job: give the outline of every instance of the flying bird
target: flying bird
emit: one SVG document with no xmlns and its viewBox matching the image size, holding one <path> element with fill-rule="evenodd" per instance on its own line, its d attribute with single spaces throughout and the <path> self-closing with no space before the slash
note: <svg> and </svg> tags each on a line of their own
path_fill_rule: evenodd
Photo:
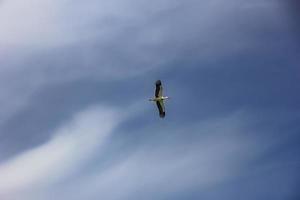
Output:
<svg viewBox="0 0 300 200">
<path fill-rule="evenodd" d="M 149 101 L 153 101 L 156 102 L 157 107 L 159 112 L 159 116 L 162 118 L 166 117 L 165 116 L 165 112 L 164 101 L 165 100 L 170 98 L 166 96 L 163 96 L 162 91 L 163 91 L 162 84 L 160 80 L 157 80 L 155 84 L 156 86 L 155 92 L 155 96 L 154 98 L 150 98 Z"/>
</svg>

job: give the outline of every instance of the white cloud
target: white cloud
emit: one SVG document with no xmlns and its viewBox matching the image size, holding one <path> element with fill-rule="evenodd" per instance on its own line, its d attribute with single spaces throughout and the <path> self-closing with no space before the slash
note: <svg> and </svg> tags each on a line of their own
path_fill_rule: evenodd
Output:
<svg viewBox="0 0 300 200">
<path fill-rule="evenodd" d="M 244 124 L 246 124 L 244 114 L 239 113 L 235 113 L 220 119 L 211 119 L 193 127 L 183 127 L 179 130 L 168 130 L 159 131 L 161 135 L 166 134 L 171 134 L 172 136 L 166 137 L 162 137 L 162 141 L 147 142 L 134 154 L 124 161 L 99 174 L 92 174 L 85 183 L 87 187 L 80 185 L 81 188 L 88 191 L 86 195 L 90 195 L 95 197 L 107 199 L 136 199 L 140 194 L 149 195 L 146 199 L 155 199 L 155 194 L 174 194 L 194 188 L 198 190 L 205 190 L 232 179 L 242 170 L 244 163 L 252 159 L 261 153 L 263 149 L 259 148 L 259 143 L 256 138 L 248 137 L 242 137 Z M 187 132 L 196 134 L 196 138 L 187 138 Z M 118 188 L 116 192 L 113 191 Z"/>
<path fill-rule="evenodd" d="M 192 127 L 185 127 L 175 130 L 165 129 L 156 134 L 162 136 L 159 138 L 153 138 L 149 141 L 144 141 L 134 153 L 119 162 L 115 162 L 106 168 L 91 172 L 85 171 L 84 176 L 74 177 L 68 182 L 55 188 L 49 188 L 51 193 L 60 194 L 54 198 L 71 199 L 107 199 L 111 200 L 130 199 L 138 199 L 146 197 L 142 199 L 154 199 L 164 194 L 175 194 L 195 188 L 199 191 L 206 190 L 233 179 L 243 170 L 246 163 L 259 156 L 265 149 L 261 148 L 259 140 L 258 139 L 242 133 L 245 131 L 243 127 L 247 124 L 245 113 L 236 113 L 219 119 L 212 119 L 192 125 Z M 32 194 L 30 199 L 40 199 L 40 196 L 46 197 L 49 196 L 49 191 L 46 189 L 39 193 L 39 198 Z M 144 134 L 151 134 L 154 130 L 145 130 Z M 187 135 L 194 137 L 189 139 Z"/>
<path fill-rule="evenodd" d="M 59 13 L 63 0 L 60 4 L 58 1 L 43 0 L 43 1 L 34 0 L 24 1 L 10 0 L 12 1 L 5 1 L 1 2 L 0 13 L 0 22 L 1 26 L 0 37 L 0 45 L 10 45 L 14 46 L 27 44 L 33 46 L 44 44 L 50 45 L 52 43 L 63 42 L 60 37 L 64 30 L 60 26 L 59 20 L 56 19 L 60 13 Z"/>
<path fill-rule="evenodd" d="M 188 1 L 178 4 L 171 0 L 159 1 L 120 0 L 104 1 L 91 0 L 86 2 L 66 0 L 29 0 L 25 1 L 7 0 L 0 3 L 0 123 L 2 123 L 27 104 L 34 92 L 42 90 L 48 85 L 86 78 L 92 78 L 110 80 L 126 78 L 147 73 L 150 70 L 174 66 L 168 64 L 181 59 L 188 59 L 195 54 L 197 59 L 210 59 L 217 60 L 223 56 L 231 55 L 261 43 L 251 31 L 251 24 L 259 28 L 285 19 L 284 14 L 276 1 L 243 1 L 237 0 L 226 1 L 218 0 Z M 219 183 L 232 177 L 243 161 L 259 155 L 261 149 L 255 145 L 255 138 L 243 138 L 235 134 L 242 131 L 240 116 L 235 116 L 225 120 L 212 120 L 192 128 L 185 127 L 180 131 L 167 130 L 160 134 L 178 133 L 175 138 L 180 139 L 181 143 L 163 141 L 142 147 L 133 155 L 122 162 L 111 166 L 107 171 L 102 171 L 86 176 L 84 180 L 77 180 L 62 188 L 78 190 L 82 189 L 82 196 L 102 196 L 112 199 L 120 199 L 124 196 L 131 196 L 138 189 L 145 191 L 163 191 L 172 192 L 197 185 L 202 189 Z M 115 126 L 117 120 L 113 111 L 97 107 L 79 114 L 67 125 L 57 130 L 51 140 L 45 144 L 25 152 L 0 165 L 0 197 L 18 192 L 22 200 L 27 189 L 43 194 L 55 190 L 55 182 L 78 173 L 77 171 L 85 160 L 93 157 L 94 150 L 98 148 Z M 188 132 L 213 133 L 208 137 L 199 137 L 192 142 L 182 140 L 178 135 Z M 66 199 L 72 195 L 65 190 Z M 111 190 L 118 187 L 118 193 Z M 83 199 L 79 196 L 74 198 Z M 38 186 L 35 191 L 34 186 Z"/>
<path fill-rule="evenodd" d="M 137 40 L 136 36 L 155 11 L 168 8 L 168 2 L 151 4 L 134 0 L 119 1 L 115 0 L 109 2 L 93 0 L 87 2 L 64 0 L 31 0 L 25 1 L 11 0 L 9 1 L 1 1 L 0 8 L 0 100 L 0 123 L 4 122 L 21 109 L 27 106 L 31 96 L 35 91 L 41 90 L 47 85 L 93 77 L 97 79 L 113 80 L 126 78 L 144 73 L 154 67 L 160 66 L 165 61 L 158 58 L 159 53 L 146 50 L 139 45 L 142 35 Z M 128 28 L 133 28 L 133 36 Z M 145 8 L 144 3 L 148 5 Z"/>
<path fill-rule="evenodd" d="M 210 1 L 206 0 L 198 1 L 189 0 L 184 2 L 176 2 L 169 0 L 160 1 L 156 0 L 151 2 L 147 1 L 128 0 L 122 1 L 118 0 L 106 1 L 89 0 L 85 2 L 66 0 L 45 0 L 41 1 L 35 0 L 21 1 L 11 0 L 1 2 L 0 13 L 0 52 L 10 48 L 21 49 L 29 52 L 36 48 L 62 47 L 78 43 L 85 43 L 91 45 L 96 41 L 103 46 L 103 50 L 112 45 L 116 45 L 127 50 L 123 53 L 136 53 L 145 57 L 151 53 L 150 57 L 157 56 L 161 59 L 160 54 L 168 55 L 177 51 L 183 51 L 186 45 L 193 45 L 195 41 L 201 45 L 200 50 L 204 53 L 213 53 L 210 51 L 221 49 L 223 53 L 248 44 L 241 44 L 241 38 L 237 41 L 237 36 L 246 39 L 250 36 L 237 29 L 241 24 L 234 19 L 242 13 L 246 23 L 253 8 L 262 9 L 262 13 L 275 10 L 277 13 L 281 11 L 278 7 L 278 3 L 274 1 L 270 2 L 236 0 L 224 1 L 218 0 Z M 226 45 L 226 49 L 220 48 L 224 42 L 234 44 L 233 46 Z M 267 12 L 266 16 L 276 17 L 271 14 Z M 165 53 L 166 44 L 168 45 Z"/>
<path fill-rule="evenodd" d="M 208 1 L 209 0 L 176 2 L 169 0 L 160 1 L 116 0 L 111 1 L 93 0 L 88 1 L 54 0 L 29 0 L 25 1 L 9 0 L 1 2 L 0 11 L 0 111 L 0 121 L 4 121 L 14 112 L 26 105 L 28 98 L 37 90 L 42 90 L 44 85 L 87 78 L 91 78 L 109 80 L 122 79 L 142 75 L 150 71 L 167 67 L 172 67 L 177 60 L 194 58 L 199 59 L 217 60 L 223 57 L 247 50 L 254 45 L 261 44 L 261 40 L 256 40 L 255 34 L 251 34 L 251 24 L 261 24 L 254 21 L 264 19 L 264 23 L 283 20 L 283 15 L 278 6 L 276 1 L 260 3 L 261 1 L 230 0 L 225 2 L 220 0 Z M 260 18 L 253 18 L 254 7 Z M 243 18 L 242 22 L 237 20 Z"/>
<path fill-rule="evenodd" d="M 114 110 L 102 107 L 92 107 L 79 113 L 69 122 L 57 130 L 51 140 L 44 144 L 20 154 L 8 161 L 0 165 L 0 197 L 11 196 L 13 197 L 18 191 L 25 191 L 29 189 L 51 185 L 54 182 L 62 179 L 75 171 L 95 154 L 94 150 L 103 144 L 108 135 L 117 124 L 119 120 Z"/>
<path fill-rule="evenodd" d="M 148 7 L 143 7 L 146 1 L 141 2 L 134 0 L 118 1 L 120 0 L 104 1 L 91 0 L 87 2 L 64 0 L 45 0 L 41 1 L 37 0 L 31 0 L 23 1 L 12 0 L 1 2 L 0 11 L 0 23 L 1 27 L 0 36 L 1 51 L 3 47 L 22 48 L 24 47 L 35 48 L 55 47 L 69 45 L 81 41 L 90 40 L 95 37 L 101 40 L 110 39 L 119 34 L 124 27 L 148 17 L 152 14 L 151 11 L 156 10 L 161 10 L 169 6 L 170 0 L 163 3 L 155 2 L 151 4 L 147 3 Z M 146 14 L 144 17 L 142 14 Z"/>
<path fill-rule="evenodd" d="M 108 108 L 98 107 L 92 107 L 78 114 L 68 123 L 57 130 L 50 141 L 38 147 L 23 153 L 0 165 L 0 198 L 20 200 L 26 199 L 30 200 L 63 199 L 107 199 L 111 200 L 130 199 L 140 199 L 141 195 L 146 195 L 148 199 L 154 199 L 164 194 L 174 194 L 197 188 L 198 191 L 207 191 L 235 178 L 246 171 L 245 165 L 265 153 L 275 144 L 271 142 L 266 143 L 264 136 L 260 137 L 258 133 L 250 134 L 252 125 L 254 119 L 246 112 L 238 112 L 219 118 L 212 118 L 175 129 L 171 127 L 165 127 L 156 131 L 158 127 L 153 127 L 143 131 L 142 135 L 152 135 L 137 145 L 136 151 L 129 155 L 125 154 L 121 160 L 112 162 L 108 165 L 90 171 L 91 167 L 102 159 L 100 155 L 107 146 L 114 146 L 113 140 L 106 140 L 108 135 L 118 123 L 129 118 L 138 112 L 140 105 L 135 105 L 132 112 L 117 112 L 126 114 L 116 116 L 116 111 Z M 134 144 L 126 143 L 130 146 L 123 146 L 125 150 Z M 122 134 L 116 134 L 122 138 Z"/>
</svg>

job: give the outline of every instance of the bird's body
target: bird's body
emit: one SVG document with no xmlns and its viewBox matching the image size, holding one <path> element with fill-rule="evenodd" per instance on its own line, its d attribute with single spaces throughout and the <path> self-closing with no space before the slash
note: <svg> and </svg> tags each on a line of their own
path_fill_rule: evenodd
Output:
<svg viewBox="0 0 300 200">
<path fill-rule="evenodd" d="M 159 101 L 168 99 L 170 98 L 166 96 L 163 96 L 159 97 L 151 98 L 148 100 L 153 101 Z"/>
<path fill-rule="evenodd" d="M 159 112 L 159 114 L 161 118 L 165 117 L 165 109 L 163 101 L 167 99 L 169 99 L 169 97 L 165 96 L 162 95 L 162 85 L 160 80 L 157 80 L 155 84 L 156 84 L 155 96 L 154 98 L 150 98 L 149 101 L 153 101 L 156 102 Z"/>
</svg>

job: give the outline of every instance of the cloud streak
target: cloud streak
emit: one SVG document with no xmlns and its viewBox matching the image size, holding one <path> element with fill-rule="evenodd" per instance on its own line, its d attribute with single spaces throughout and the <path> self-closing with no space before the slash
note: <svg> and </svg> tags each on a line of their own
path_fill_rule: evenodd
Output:
<svg viewBox="0 0 300 200">
<path fill-rule="evenodd" d="M 7 167 L 0 167 L 0 174 L 9 174 L 16 181 L 9 184 L 3 182 L 0 186 L 10 192 L 21 186 L 31 188 L 37 183 L 45 185 L 37 189 L 31 189 L 28 199 L 52 198 L 75 199 L 87 198 L 92 199 L 136 199 L 140 198 L 147 199 L 159 198 L 163 195 L 167 198 L 172 198 L 184 191 L 190 191 L 194 189 L 204 191 L 219 184 L 235 179 L 244 169 L 245 164 L 260 156 L 268 147 L 261 148 L 255 137 L 243 135 L 244 127 L 247 123 L 244 113 L 236 113 L 224 118 L 206 120 L 189 128 L 184 126 L 179 130 L 169 130 L 159 131 L 155 137 L 161 135 L 160 140 L 152 139 L 142 145 L 130 155 L 106 167 L 100 167 L 93 171 L 84 170 L 84 164 L 81 171 L 77 171 L 67 179 L 70 170 L 74 170 L 74 166 L 77 168 L 87 161 L 90 154 L 103 152 L 103 146 L 114 146 L 114 142 L 110 140 L 105 140 L 106 145 L 99 143 L 104 135 L 108 133 L 111 127 L 107 130 L 98 125 L 93 128 L 101 130 L 101 137 L 97 130 L 87 131 L 91 129 L 89 120 L 93 119 L 92 124 L 99 120 L 97 112 L 92 111 L 96 116 L 89 111 L 82 115 L 88 118 L 79 120 L 81 129 L 72 121 L 67 134 L 60 134 L 48 143 L 25 154 L 17 157 L 15 161 L 10 161 Z M 25 173 L 27 177 L 26 182 L 20 181 Z M 61 182 L 51 182 L 53 175 L 55 180 L 65 180 Z M 184 137 L 188 132 L 190 136 L 188 139 Z M 170 132 L 172 137 L 165 135 Z M 20 169 L 20 166 L 25 166 L 25 169 Z M 147 130 L 148 134 L 154 130 Z M 101 119 L 107 115 L 101 115 Z M 89 125 L 86 127 L 86 120 Z M 99 158 L 101 163 L 101 155 Z"/>
<path fill-rule="evenodd" d="M 121 2 L 117 0 L 108 2 L 92 0 L 84 3 L 77 1 L 63 0 L 46 1 L 31 0 L 24 2 L 13 0 L 11 1 L 3 1 L 0 8 L 0 23 L 1 27 L 0 36 L 0 90 L 1 111 L 0 119 L 3 121 L 22 108 L 27 106 L 30 97 L 37 91 L 41 90 L 48 85 L 85 79 L 118 80 L 141 76 L 150 72 L 171 68 L 182 62 L 214 61 L 259 49 L 265 52 L 270 44 L 274 49 L 278 49 L 277 44 L 260 37 L 257 33 L 264 32 L 283 32 L 289 28 L 284 9 L 280 7 L 277 1 L 258 1 L 230 0 L 225 3 L 219 0 L 210 1 L 206 0 L 200 1 L 189 0 L 184 2 L 164 1 L 145 1 L 127 0 Z"/>
<path fill-rule="evenodd" d="M 118 120 L 114 111 L 110 109 L 101 107 L 96 107 L 94 106 L 75 115 L 73 119 L 62 127 L 57 129 L 53 135 L 53 138 L 44 144 L 22 153 L 0 165 L 0 175 L 1 179 L 0 184 L 0 196 L 3 196 L 16 193 L 16 192 L 44 186 L 59 180 L 73 173 L 79 168 L 96 153 L 95 149 L 103 144 L 108 135 L 117 124 Z"/>
<path fill-rule="evenodd" d="M 278 166 L 297 157 L 299 149 L 296 143 L 299 117 L 298 112 L 298 43 L 288 11 L 279 1 L 211 0 L 175 2 L 170 0 L 161 1 L 113 0 L 108 2 L 100 0 L 81 1 L 62 0 L 29 0 L 25 2 L 13 0 L 1 2 L 0 9 L 0 149 L 0 198 L 17 200 L 78 199 L 200 199 L 207 196 L 211 199 L 232 199 L 228 192 L 236 194 L 236 190 L 243 189 L 249 200 L 252 193 L 260 197 L 288 197 L 297 193 L 294 189 L 299 181 L 294 168 L 274 170 L 273 165 Z M 167 103 L 167 119 L 158 122 L 153 106 L 144 102 L 153 92 L 153 82 L 159 78 L 165 81 L 168 94 L 174 99 Z M 273 191 L 284 183 L 291 189 Z M 263 190 L 257 188 L 259 184 L 264 185 Z M 86 108 L 95 104 L 103 105 Z M 271 176 L 272 171 L 279 176 Z"/>
</svg>

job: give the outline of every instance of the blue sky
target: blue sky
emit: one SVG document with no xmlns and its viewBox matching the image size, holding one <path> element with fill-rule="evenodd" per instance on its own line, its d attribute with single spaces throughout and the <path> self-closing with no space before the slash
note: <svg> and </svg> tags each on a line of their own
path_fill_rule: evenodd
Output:
<svg viewBox="0 0 300 200">
<path fill-rule="evenodd" d="M 19 200 L 57 200 L 105 199 L 109 200 L 138 199 L 203 199 L 207 200 L 230 199 L 257 199 L 292 200 L 300 198 L 299 188 L 300 180 L 299 137 L 300 127 L 300 73 L 299 2 L 292 0 L 227 0 L 188 0 L 182 1 L 160 0 L 114 0 L 110 1 L 92 0 L 87 1 L 47 0 L 7 1 L 0 1 L 0 199 Z M 172 98 L 166 102 L 166 115 L 164 119 L 159 118 L 155 105 L 147 100 L 154 94 L 154 84 L 157 79 L 162 79 L 165 94 Z"/>
</svg>

